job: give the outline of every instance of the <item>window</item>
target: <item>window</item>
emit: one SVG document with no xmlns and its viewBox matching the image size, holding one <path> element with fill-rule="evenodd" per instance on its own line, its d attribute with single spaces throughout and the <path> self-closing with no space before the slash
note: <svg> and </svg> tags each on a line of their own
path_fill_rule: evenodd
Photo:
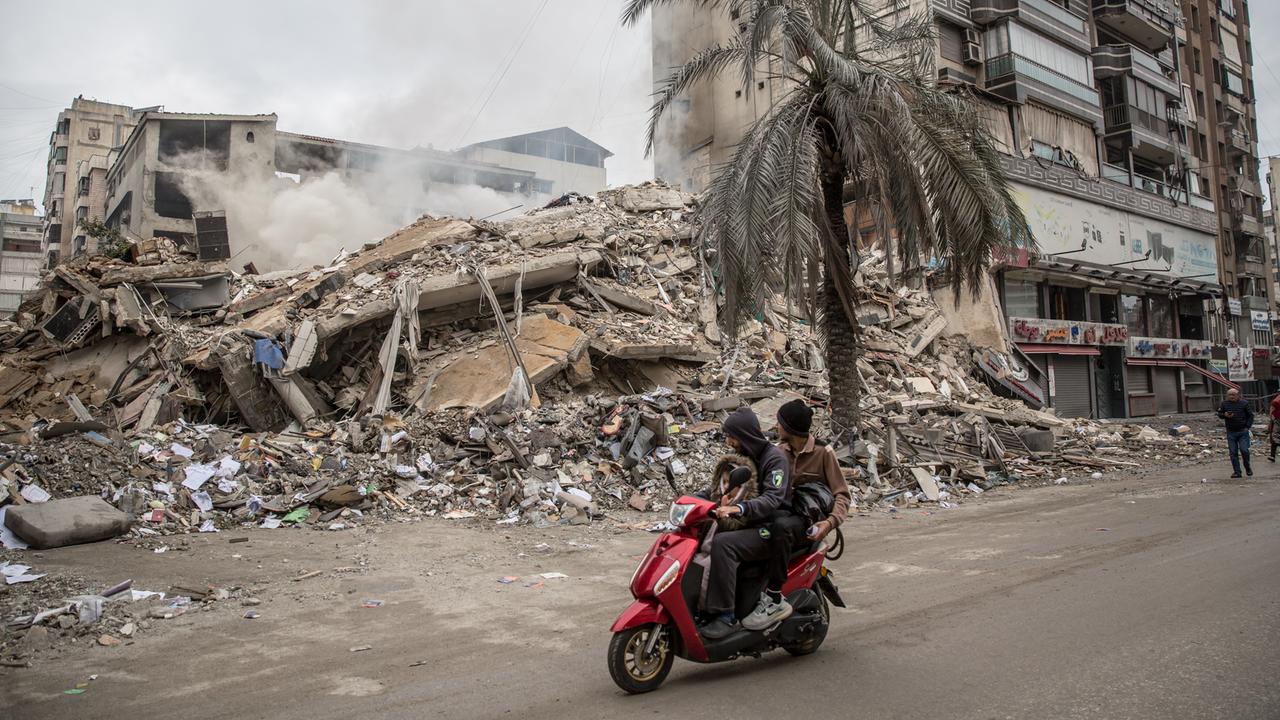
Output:
<svg viewBox="0 0 1280 720">
<path fill-rule="evenodd" d="M 1175 336 L 1174 328 L 1173 305 L 1171 300 L 1166 297 L 1151 297 L 1149 301 L 1151 336 L 1168 338 Z"/>
<path fill-rule="evenodd" d="M 1244 95 L 1244 90 L 1243 79 L 1241 75 L 1229 69 L 1224 67 L 1224 76 L 1222 82 L 1225 89 L 1237 95 Z"/>
<path fill-rule="evenodd" d="M 1194 73 L 1199 74 L 1203 73 L 1202 64 L 1202 58 L 1200 50 L 1197 47 L 1192 49 Z"/>
<path fill-rule="evenodd" d="M 937 26 L 941 56 L 946 59 L 955 62 L 963 62 L 962 47 L 963 42 L 962 31 L 958 26 L 943 22 L 939 22 Z"/>
<path fill-rule="evenodd" d="M 1038 34 L 1031 30 L 1014 22 L 1007 25 L 1009 36 L 1009 47 L 1011 52 L 1024 57 L 1082 84 L 1091 86 L 1094 81 L 1090 62 L 1087 56 Z"/>
<path fill-rule="evenodd" d="M 1121 305 L 1125 323 L 1131 335 L 1140 336 L 1147 336 L 1146 308 L 1143 296 L 1127 295 L 1121 295 Z"/>
<path fill-rule="evenodd" d="M 247 131 L 245 137 L 245 142 L 252 144 L 255 142 L 255 136 L 253 131 Z"/>
<path fill-rule="evenodd" d="M 1039 288 L 1035 281 L 1005 277 L 1005 309 L 1008 317 L 1027 317 L 1034 318 L 1039 317 Z"/>
</svg>

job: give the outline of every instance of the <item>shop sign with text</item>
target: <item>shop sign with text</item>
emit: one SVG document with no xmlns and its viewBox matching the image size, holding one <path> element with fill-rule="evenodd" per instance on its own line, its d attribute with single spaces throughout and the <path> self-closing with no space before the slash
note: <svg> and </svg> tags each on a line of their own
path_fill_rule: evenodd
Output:
<svg viewBox="0 0 1280 720">
<path fill-rule="evenodd" d="M 1130 337 L 1127 348 L 1129 357 L 1164 359 L 1201 360 L 1210 358 L 1212 354 L 1212 345 L 1210 341 L 1144 337 Z"/>
<path fill-rule="evenodd" d="M 1074 321 L 1011 317 L 1009 321 L 1010 332 L 1016 342 L 1031 343 L 1083 345 L 1125 345 L 1129 337 L 1127 325 L 1120 325 Z"/>
</svg>

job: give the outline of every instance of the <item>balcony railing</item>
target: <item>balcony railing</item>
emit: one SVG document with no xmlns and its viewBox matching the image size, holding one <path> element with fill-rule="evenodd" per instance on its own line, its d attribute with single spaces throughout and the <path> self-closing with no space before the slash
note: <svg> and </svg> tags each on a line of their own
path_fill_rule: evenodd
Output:
<svg viewBox="0 0 1280 720">
<path fill-rule="evenodd" d="M 1093 88 L 1080 83 L 1054 70 L 1014 53 L 1008 53 L 990 59 L 986 62 L 987 80 L 988 84 L 1011 75 L 1020 75 L 1044 84 L 1078 99 L 1096 106 L 1099 102 L 1098 92 Z"/>
<path fill-rule="evenodd" d="M 1101 167 L 1101 178 L 1163 197 L 1171 201 L 1187 205 L 1211 212 L 1216 208 L 1212 199 L 1195 193 L 1189 193 L 1181 187 L 1177 187 L 1136 174 L 1131 176 L 1126 168 L 1119 166 L 1103 163 Z"/>
<path fill-rule="evenodd" d="M 1108 107 L 1104 110 L 1105 126 L 1108 131 L 1128 129 L 1132 127 L 1140 127 L 1163 138 L 1168 138 L 1168 126 L 1165 120 L 1145 111 L 1126 104 Z"/>
</svg>

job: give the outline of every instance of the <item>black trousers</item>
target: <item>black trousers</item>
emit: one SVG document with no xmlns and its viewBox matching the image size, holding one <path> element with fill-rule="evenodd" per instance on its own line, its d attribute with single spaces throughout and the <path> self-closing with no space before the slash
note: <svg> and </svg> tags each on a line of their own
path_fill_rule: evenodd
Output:
<svg viewBox="0 0 1280 720">
<path fill-rule="evenodd" d="M 769 579 L 767 587 L 769 591 L 781 592 L 788 576 L 789 558 L 797 543 L 805 541 L 805 536 L 810 523 L 804 518 L 784 510 L 778 510 L 770 517 L 768 525 L 770 529 L 770 555 L 768 567 Z"/>
<path fill-rule="evenodd" d="M 737 584 L 739 566 L 745 562 L 766 561 L 773 550 L 770 542 L 771 532 L 767 527 L 754 527 L 739 530 L 716 533 L 712 542 L 705 608 L 706 612 L 714 614 L 735 612 Z"/>
</svg>

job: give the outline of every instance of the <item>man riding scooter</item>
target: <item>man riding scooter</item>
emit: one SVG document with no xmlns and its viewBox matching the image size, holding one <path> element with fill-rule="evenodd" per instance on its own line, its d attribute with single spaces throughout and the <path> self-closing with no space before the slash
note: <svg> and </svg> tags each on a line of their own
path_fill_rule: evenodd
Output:
<svg viewBox="0 0 1280 720">
<path fill-rule="evenodd" d="M 791 484 L 791 497 L 787 505 L 774 513 L 769 522 L 771 545 L 768 586 L 759 606 L 741 622 L 747 630 L 761 630 L 777 622 L 769 615 L 769 605 L 781 602 L 781 591 L 787 578 L 789 560 L 796 543 L 805 539 L 809 542 L 820 542 L 845 519 L 852 497 L 834 453 L 829 447 L 818 443 L 810 433 L 814 412 L 803 400 L 797 399 L 783 404 L 777 413 L 778 447 L 786 456 Z M 821 511 L 824 516 L 811 518 L 794 508 L 804 491 L 823 487 L 822 496 L 829 505 Z"/>
<path fill-rule="evenodd" d="M 703 636 L 712 640 L 724 638 L 740 629 L 735 610 L 738 570 L 741 563 L 768 560 L 773 549 L 768 528 L 762 527 L 780 507 L 785 507 L 790 497 L 790 485 L 788 463 L 785 454 L 765 438 L 755 414 L 750 408 L 741 407 L 728 417 L 723 426 L 726 442 L 733 450 L 747 456 L 756 466 L 759 489 L 757 497 L 734 504 L 716 507 L 716 518 L 736 517 L 746 523 L 746 528 L 716 534 L 711 546 L 706 598 L 704 610 L 716 618 L 699 631 Z M 763 612 L 770 624 L 782 621 L 791 614 L 793 608 L 784 600 L 775 601 L 762 597 Z"/>
</svg>

